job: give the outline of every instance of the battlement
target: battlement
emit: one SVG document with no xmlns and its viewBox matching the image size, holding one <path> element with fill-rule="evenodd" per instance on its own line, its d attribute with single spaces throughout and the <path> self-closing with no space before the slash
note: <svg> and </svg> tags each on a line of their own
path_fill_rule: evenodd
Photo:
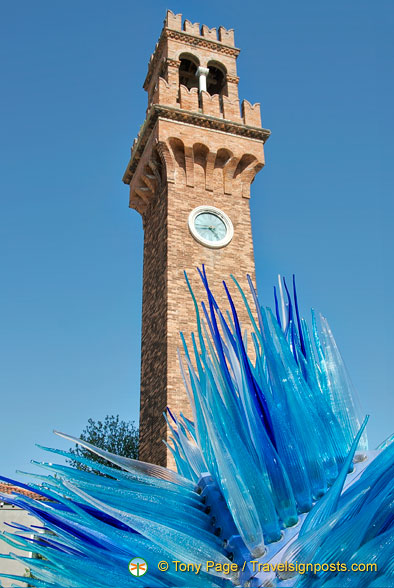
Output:
<svg viewBox="0 0 394 588">
<path fill-rule="evenodd" d="M 155 87 L 152 98 L 152 104 L 165 105 L 193 112 L 197 112 L 206 115 L 229 120 L 253 127 L 261 128 L 262 124 L 261 121 L 260 102 L 252 105 L 249 101 L 245 100 L 240 103 L 239 98 L 232 99 L 227 96 L 211 95 L 205 91 L 201 92 L 199 97 L 198 88 L 191 88 L 190 90 L 183 85 L 170 84 L 160 77 Z"/>
<path fill-rule="evenodd" d="M 164 23 L 164 27 L 172 30 L 184 32 L 188 34 L 221 43 L 233 47 L 235 46 L 234 37 L 234 29 L 227 29 L 222 26 L 218 29 L 214 28 L 210 28 L 204 24 L 201 27 L 199 23 L 193 23 L 186 19 L 182 23 L 182 14 L 175 14 L 170 10 L 168 10 Z"/>
</svg>

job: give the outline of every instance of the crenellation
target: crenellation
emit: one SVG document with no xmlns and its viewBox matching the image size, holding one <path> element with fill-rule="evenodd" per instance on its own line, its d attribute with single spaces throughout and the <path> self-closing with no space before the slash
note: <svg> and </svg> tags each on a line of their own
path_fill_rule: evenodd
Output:
<svg viewBox="0 0 394 588">
<path fill-rule="evenodd" d="M 197 36 L 200 36 L 200 24 L 198 23 L 193 23 L 187 19 L 184 22 L 183 29 L 186 33 Z"/>
<path fill-rule="evenodd" d="M 191 35 L 205 38 L 231 47 L 235 47 L 234 33 L 234 29 L 227 29 L 221 25 L 219 29 L 211 28 L 204 24 L 200 27 L 200 23 L 193 23 L 187 19 L 185 19 L 182 25 L 182 14 L 174 14 L 171 10 L 167 10 L 167 14 L 164 23 L 164 27 L 170 30 L 184 32 Z"/>
<path fill-rule="evenodd" d="M 243 100 L 241 106 L 242 118 L 245 125 L 256 127 L 261 127 L 262 125 L 261 120 L 261 116 L 260 103 L 256 103 L 252 105 L 248 100 Z"/>
<path fill-rule="evenodd" d="M 180 85 L 179 90 L 180 108 L 186 110 L 198 112 L 199 110 L 199 103 L 198 88 L 191 88 L 189 91 L 184 85 Z"/>
<path fill-rule="evenodd" d="M 220 98 L 219 94 L 210 95 L 208 92 L 203 91 L 201 92 L 202 108 L 202 113 L 210 116 L 214 116 L 218 118 L 222 118 L 223 116 L 220 107 Z"/>
<path fill-rule="evenodd" d="M 177 14 L 174 14 L 171 10 L 167 10 L 166 18 L 164 22 L 164 26 L 171 29 L 181 31 L 182 29 L 182 15 L 181 13 Z"/>
<path fill-rule="evenodd" d="M 214 41 L 218 41 L 218 37 L 217 30 L 216 28 L 210 28 L 206 25 L 202 25 L 201 30 L 201 35 L 206 38 L 210 39 Z"/>
<path fill-rule="evenodd" d="M 219 41 L 227 45 L 231 46 L 235 46 L 234 29 L 227 29 L 222 26 L 220 26 L 218 31 Z"/>
<path fill-rule="evenodd" d="M 239 99 L 237 98 L 232 99 L 227 96 L 222 96 L 223 108 L 223 115 L 225 119 L 231 120 L 235 122 L 241 122 L 240 107 Z"/>
<path fill-rule="evenodd" d="M 177 101 L 178 90 L 177 85 L 173 83 L 171 84 L 167 82 L 163 77 L 159 77 L 155 88 L 153 93 L 152 100 L 152 104 L 176 105 Z"/>
</svg>

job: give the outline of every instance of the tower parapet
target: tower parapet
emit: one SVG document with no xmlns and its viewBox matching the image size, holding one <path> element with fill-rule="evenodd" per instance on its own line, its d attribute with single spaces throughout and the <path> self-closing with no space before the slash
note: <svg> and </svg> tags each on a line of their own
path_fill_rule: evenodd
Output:
<svg viewBox="0 0 394 588">
<path fill-rule="evenodd" d="M 170 10 L 168 10 L 164 24 L 166 28 L 173 30 L 180 31 L 203 37 L 211 40 L 220 42 L 229 46 L 235 47 L 234 36 L 234 29 L 227 29 L 222 26 L 220 26 L 218 30 L 215 28 L 211 28 L 203 24 L 200 29 L 199 23 L 192 23 L 186 19 L 182 25 L 182 14 L 175 14 Z"/>
</svg>

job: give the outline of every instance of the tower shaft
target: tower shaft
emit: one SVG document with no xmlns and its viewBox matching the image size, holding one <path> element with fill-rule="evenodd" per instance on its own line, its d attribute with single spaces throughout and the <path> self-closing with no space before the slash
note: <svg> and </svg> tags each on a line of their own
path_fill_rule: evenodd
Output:
<svg viewBox="0 0 394 588">
<path fill-rule="evenodd" d="M 250 212 L 250 185 L 255 175 L 264 165 L 263 145 L 271 132 L 261 128 L 260 106 L 244 101 L 239 107 L 236 59 L 239 51 L 234 45 L 233 32 L 220 27 L 219 31 L 185 21 L 182 28 L 182 17 L 168 11 L 163 30 L 150 63 L 144 87 L 148 93 L 147 117 L 133 146 L 131 158 L 123 179 L 130 187 L 130 206 L 142 215 L 144 232 L 143 306 L 142 317 L 140 442 L 140 460 L 173 466 L 172 456 L 162 441 L 168 439 L 168 430 L 162 415 L 168 405 L 175 412 L 192 418 L 177 359 L 177 349 L 180 345 L 180 330 L 188 340 L 191 332 L 196 332 L 194 305 L 185 284 L 184 271 L 188 271 L 198 302 L 203 298 L 202 285 L 194 269 L 204 264 L 219 303 L 225 306 L 226 298 L 221 282 L 233 273 L 247 291 L 246 274 L 255 275 Z M 239 320 L 247 325 L 246 310 Z M 234 291 L 234 297 L 239 303 L 238 292 Z"/>
</svg>

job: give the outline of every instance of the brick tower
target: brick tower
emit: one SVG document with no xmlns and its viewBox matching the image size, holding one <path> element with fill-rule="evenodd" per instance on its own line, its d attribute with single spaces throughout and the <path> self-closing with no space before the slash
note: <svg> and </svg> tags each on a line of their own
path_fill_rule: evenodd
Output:
<svg viewBox="0 0 394 588">
<path fill-rule="evenodd" d="M 167 405 L 175 412 L 191 416 L 177 361 L 180 330 L 188 337 L 195 328 L 194 308 L 185 283 L 183 272 L 188 271 L 198 301 L 202 299 L 202 287 L 194 268 L 205 264 L 209 280 L 220 304 L 227 305 L 221 282 L 233 272 L 247 291 L 246 274 L 254 275 L 254 259 L 249 202 L 251 181 L 264 164 L 263 146 L 270 133 L 261 127 L 260 106 L 244 100 L 240 109 L 236 60 L 240 50 L 235 47 L 233 30 L 213 29 L 185 20 L 182 26 L 182 15 L 168 11 L 162 32 L 150 61 L 144 87 L 148 94 L 148 106 L 145 120 L 131 150 L 131 157 L 122 181 L 130 185 L 130 206 L 139 212 L 143 220 L 144 236 L 140 435 L 140 460 L 173 466 L 172 458 L 162 440 L 169 436 L 162 414 Z M 239 318 L 247 326 L 246 312 Z M 238 308 L 242 306 L 235 291 Z"/>
</svg>

